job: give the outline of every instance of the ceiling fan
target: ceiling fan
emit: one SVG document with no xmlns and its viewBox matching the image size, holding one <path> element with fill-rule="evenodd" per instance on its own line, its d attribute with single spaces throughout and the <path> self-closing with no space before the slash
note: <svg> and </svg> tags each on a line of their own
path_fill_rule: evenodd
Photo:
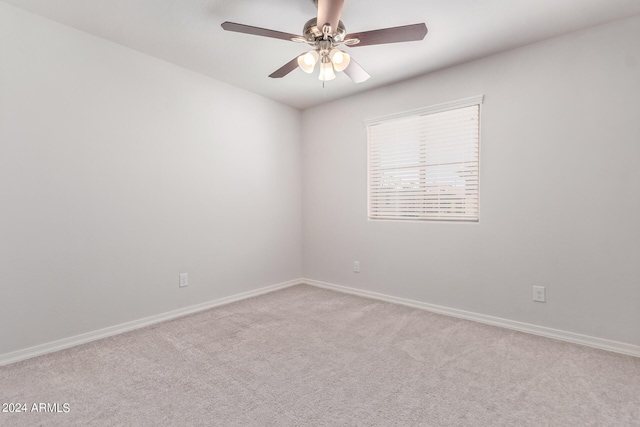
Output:
<svg viewBox="0 0 640 427">
<path fill-rule="evenodd" d="M 307 73 L 313 73 L 316 63 L 320 63 L 319 79 L 324 82 L 336 78 L 335 71 L 344 71 L 356 84 L 366 81 L 370 76 L 363 68 L 344 51 L 338 48 L 342 45 L 353 47 L 402 42 L 423 40 L 427 33 L 427 26 L 423 23 L 348 34 L 340 18 L 345 0 L 313 0 L 318 10 L 317 18 L 310 19 L 304 26 L 302 36 L 227 21 L 221 24 L 224 30 L 309 44 L 314 49 L 298 56 L 271 74 L 270 78 L 282 78 L 298 67 Z"/>
</svg>

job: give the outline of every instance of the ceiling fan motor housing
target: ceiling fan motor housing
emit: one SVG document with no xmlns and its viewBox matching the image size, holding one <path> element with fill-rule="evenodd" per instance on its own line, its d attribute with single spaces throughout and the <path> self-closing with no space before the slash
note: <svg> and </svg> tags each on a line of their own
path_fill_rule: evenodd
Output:
<svg viewBox="0 0 640 427">
<path fill-rule="evenodd" d="M 313 44 L 317 41 L 323 39 L 324 35 L 322 29 L 318 27 L 317 22 L 317 18 L 312 18 L 304 24 L 303 35 L 309 44 Z M 335 32 L 331 37 L 332 41 L 338 43 L 343 42 L 346 35 L 346 29 L 342 21 L 339 21 L 338 27 Z"/>
</svg>

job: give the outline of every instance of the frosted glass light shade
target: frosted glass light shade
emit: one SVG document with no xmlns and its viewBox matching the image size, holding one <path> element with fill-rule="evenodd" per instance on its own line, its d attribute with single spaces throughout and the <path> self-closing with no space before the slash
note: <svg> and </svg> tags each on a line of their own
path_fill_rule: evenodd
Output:
<svg viewBox="0 0 640 427">
<path fill-rule="evenodd" d="M 314 50 L 313 50 L 299 56 L 297 60 L 299 66 L 304 72 L 308 73 L 312 73 L 314 69 L 319 57 L 318 53 Z"/>
<path fill-rule="evenodd" d="M 332 49 L 329 54 L 329 57 L 332 63 L 333 63 L 334 70 L 340 72 L 347 68 L 350 62 L 350 56 L 345 52 L 338 49 Z"/>
<path fill-rule="evenodd" d="M 331 62 L 321 62 L 320 67 L 319 80 L 326 81 L 332 80 L 336 78 L 333 67 Z"/>
</svg>

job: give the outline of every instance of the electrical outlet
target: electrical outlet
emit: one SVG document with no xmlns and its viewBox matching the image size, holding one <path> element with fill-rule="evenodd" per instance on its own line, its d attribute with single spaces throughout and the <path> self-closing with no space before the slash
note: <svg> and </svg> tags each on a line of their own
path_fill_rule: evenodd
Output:
<svg viewBox="0 0 640 427">
<path fill-rule="evenodd" d="M 360 271 L 360 265 L 359 261 L 354 261 L 353 266 L 353 271 L 357 273 L 361 272 Z"/>
<path fill-rule="evenodd" d="M 533 286 L 533 300 L 537 302 L 545 302 L 546 298 L 545 297 L 545 287 L 541 286 Z"/>
<path fill-rule="evenodd" d="M 188 273 L 180 273 L 179 278 L 179 287 L 184 287 L 188 286 Z"/>
</svg>

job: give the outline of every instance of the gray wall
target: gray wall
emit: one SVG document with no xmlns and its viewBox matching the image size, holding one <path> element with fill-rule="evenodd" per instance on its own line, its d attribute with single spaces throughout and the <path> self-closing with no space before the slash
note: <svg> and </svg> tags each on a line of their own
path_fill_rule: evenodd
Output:
<svg viewBox="0 0 640 427">
<path fill-rule="evenodd" d="M 0 354 L 301 277 L 300 111 L 282 105 L 106 41 L 38 17 L 0 2 Z M 191 286 L 178 289 L 178 273 L 189 272 Z"/>
<path fill-rule="evenodd" d="M 307 278 L 623 342 L 640 344 L 640 191 L 640 16 L 532 45 L 303 111 L 303 273 Z M 486 95 L 482 111 L 480 223 L 397 222 L 369 222 L 366 217 L 366 135 L 363 120 L 480 94 Z M 547 286 L 547 303 L 532 302 L 532 285 Z M 330 117 L 327 131 L 317 131 L 318 117 Z M 360 260 L 361 274 L 352 273 L 352 261 Z"/>
</svg>

